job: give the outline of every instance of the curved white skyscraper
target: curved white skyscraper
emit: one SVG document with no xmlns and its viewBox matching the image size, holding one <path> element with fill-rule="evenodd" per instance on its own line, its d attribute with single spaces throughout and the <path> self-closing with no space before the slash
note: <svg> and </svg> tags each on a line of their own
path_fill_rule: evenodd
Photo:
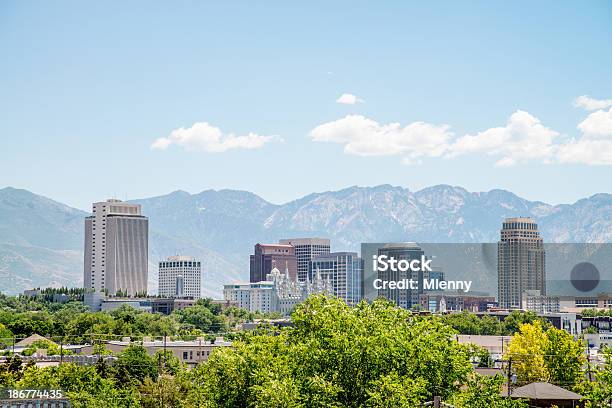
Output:
<svg viewBox="0 0 612 408">
<path fill-rule="evenodd" d="M 119 200 L 110 199 L 106 201 L 93 204 L 93 214 L 85 219 L 84 288 L 113 295 L 117 293 L 124 293 L 130 296 L 146 293 L 148 276 L 148 218 L 141 215 L 141 205 L 126 203 Z"/>
</svg>

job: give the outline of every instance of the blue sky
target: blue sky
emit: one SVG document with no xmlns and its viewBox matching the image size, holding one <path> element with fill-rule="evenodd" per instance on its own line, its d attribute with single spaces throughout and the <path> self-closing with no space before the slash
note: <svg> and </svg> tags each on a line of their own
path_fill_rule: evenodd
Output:
<svg viewBox="0 0 612 408">
<path fill-rule="evenodd" d="M 609 192 L 612 175 L 612 134 L 609 127 L 612 110 L 612 3 L 607 1 L 475 2 L 282 2 L 86 2 L 5 1 L 0 4 L 0 136 L 1 140 L 0 185 L 24 188 L 80 208 L 107 197 L 142 198 L 181 189 L 194 193 L 211 188 L 246 189 L 279 204 L 309 193 L 360 185 L 395 184 L 415 190 L 435 184 L 459 185 L 476 192 L 504 187 L 526 198 L 565 204 L 598 192 Z M 345 92 L 361 99 L 352 105 L 335 102 Z M 576 107 L 575 98 L 584 95 L 594 98 Z M 166 140 L 162 149 L 150 147 L 160 139 Z"/>
</svg>

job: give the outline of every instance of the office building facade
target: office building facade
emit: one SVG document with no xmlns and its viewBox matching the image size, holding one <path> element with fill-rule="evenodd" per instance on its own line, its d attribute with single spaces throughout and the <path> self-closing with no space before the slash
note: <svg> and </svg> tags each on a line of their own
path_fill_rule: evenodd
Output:
<svg viewBox="0 0 612 408">
<path fill-rule="evenodd" d="M 415 306 L 420 306 L 420 300 L 419 296 L 424 292 L 423 287 L 423 283 L 424 279 L 430 279 L 430 272 L 421 270 L 417 271 L 408 270 L 404 271 L 398 269 L 394 270 L 389 268 L 385 271 L 378 271 L 378 279 L 385 281 L 395 281 L 408 280 L 412 279 L 416 284 L 416 288 L 394 289 L 388 288 L 378 289 L 378 296 L 383 297 L 390 300 L 400 307 L 409 309 Z M 377 252 L 378 256 L 384 255 L 389 259 L 393 258 L 398 261 L 404 260 L 409 262 L 413 260 L 419 260 L 426 255 L 418 244 L 411 242 L 404 243 L 389 243 L 379 247 Z M 444 277 L 439 269 L 433 272 L 436 278 Z"/>
<path fill-rule="evenodd" d="M 294 238 L 290 239 L 284 239 L 279 241 L 280 244 L 289 245 L 293 245 L 297 261 L 297 280 L 304 283 L 309 272 L 309 268 L 310 262 L 318 256 L 328 254 L 330 253 L 330 240 L 323 238 Z"/>
<path fill-rule="evenodd" d="M 93 204 L 92 215 L 85 218 L 84 269 L 84 288 L 97 292 L 107 292 L 112 295 L 118 292 L 125 293 L 129 296 L 146 293 L 148 276 L 148 218 L 141 215 L 141 205 L 126 203 L 119 200 L 110 199 L 106 201 Z"/>
<path fill-rule="evenodd" d="M 336 252 L 328 254 L 320 255 L 309 262 L 308 280 L 313 280 L 317 272 L 324 278 L 329 278 L 333 286 L 333 295 L 342 299 L 348 304 L 352 306 L 358 303 L 362 298 L 361 287 L 362 289 L 363 265 L 363 260 L 354 252 Z"/>
<path fill-rule="evenodd" d="M 498 297 L 499 307 L 507 309 L 522 309 L 526 291 L 539 291 L 539 296 L 546 296 L 546 260 L 543 240 L 539 233 L 537 224 L 531 218 L 509 218 L 504 221 L 500 235 L 500 240 L 498 244 Z"/>
<path fill-rule="evenodd" d="M 163 297 L 176 298 L 188 298 L 199 299 L 201 296 L 201 285 L 202 279 L 201 262 L 192 257 L 186 256 L 172 256 L 165 260 L 159 262 L 158 294 Z"/>
<path fill-rule="evenodd" d="M 297 280 L 297 259 L 295 253 L 295 248 L 289 244 L 265 244 L 257 243 L 254 248 L 254 254 L 250 256 L 250 282 L 258 282 L 266 280 L 266 275 L 275 267 L 283 270 L 288 269 L 291 280 Z"/>
</svg>

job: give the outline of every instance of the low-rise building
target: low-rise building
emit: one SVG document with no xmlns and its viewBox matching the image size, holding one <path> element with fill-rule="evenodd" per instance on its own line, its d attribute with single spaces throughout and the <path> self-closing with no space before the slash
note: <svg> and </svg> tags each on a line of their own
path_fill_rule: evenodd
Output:
<svg viewBox="0 0 612 408">
<path fill-rule="evenodd" d="M 197 299 L 191 298 L 167 298 L 145 297 L 140 298 L 134 297 L 107 297 L 102 293 L 85 293 L 85 304 L 93 311 L 110 311 L 115 310 L 125 305 L 138 310 L 155 313 L 169 314 L 176 310 L 181 310 L 193 306 L 197 301 Z"/>
<path fill-rule="evenodd" d="M 120 308 L 123 306 L 129 306 L 135 309 L 148 312 L 152 312 L 152 304 L 151 299 L 145 298 L 107 298 L 103 300 L 102 299 L 100 309 L 102 311 L 112 311 Z"/>
<path fill-rule="evenodd" d="M 223 294 L 226 301 L 230 302 L 234 302 L 238 307 L 246 310 L 250 310 L 250 283 L 235 283 L 233 284 L 228 284 L 224 285 Z"/>
<path fill-rule="evenodd" d="M 564 312 L 560 312 L 558 313 L 539 314 L 537 315 L 547 320 L 554 327 L 558 329 L 562 329 L 573 335 L 578 335 L 582 333 L 582 318 L 579 314 Z M 480 312 L 474 313 L 480 317 L 487 316 L 494 317 L 501 321 L 502 321 L 512 313 L 512 310 L 491 310 L 484 312 Z"/>
<path fill-rule="evenodd" d="M 473 312 L 483 312 L 498 306 L 494 296 L 486 294 L 467 293 L 462 291 L 429 291 L 420 295 L 420 304 L 422 309 L 432 312 L 466 311 Z"/>
<path fill-rule="evenodd" d="M 217 349 L 223 347 L 229 347 L 233 344 L 220 337 L 211 342 L 200 337 L 194 340 L 180 340 L 158 339 L 144 338 L 142 342 L 135 343 L 142 345 L 147 351 L 149 355 L 154 356 L 156 352 L 162 350 L 171 351 L 173 355 L 183 363 L 192 366 L 196 365 L 201 362 L 207 361 L 212 352 Z M 132 344 L 131 338 L 125 338 L 120 341 L 106 341 L 106 348 L 114 353 L 119 353 L 123 351 Z"/>
<path fill-rule="evenodd" d="M 593 309 L 608 310 L 612 309 L 612 294 L 608 293 L 602 293 L 592 296 L 559 296 L 560 311 L 573 311 L 585 309 Z"/>
<path fill-rule="evenodd" d="M 490 357 L 495 364 L 496 367 L 500 367 L 503 359 L 504 352 L 507 350 L 508 345 L 512 338 L 512 336 L 503 336 L 481 335 L 464 335 L 460 334 L 455 336 L 456 341 L 461 344 L 472 344 L 482 348 L 488 351 Z"/>
<path fill-rule="evenodd" d="M 539 314 L 547 314 L 560 312 L 560 300 L 558 296 L 543 295 L 539 290 L 528 290 L 523 293 L 522 300 L 522 310 L 532 311 Z"/>
</svg>

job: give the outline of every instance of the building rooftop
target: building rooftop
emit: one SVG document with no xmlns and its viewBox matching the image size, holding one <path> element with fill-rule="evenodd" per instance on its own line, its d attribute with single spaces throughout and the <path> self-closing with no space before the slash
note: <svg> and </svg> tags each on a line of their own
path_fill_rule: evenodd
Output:
<svg viewBox="0 0 612 408">
<path fill-rule="evenodd" d="M 193 340 L 168 340 L 164 343 L 162 339 L 149 340 L 145 339 L 141 344 L 145 347 L 165 347 L 169 348 L 176 347 L 194 347 L 207 345 L 216 346 L 232 346 L 232 341 L 225 341 L 222 337 L 218 337 L 214 342 L 200 338 Z M 129 337 L 120 341 L 111 340 L 107 342 L 109 344 L 123 346 L 128 346 L 133 343 Z"/>
<path fill-rule="evenodd" d="M 535 223 L 535 222 L 532 218 L 528 217 L 516 217 L 512 218 L 507 218 L 506 217 L 505 222 L 518 222 L 531 223 Z"/>
<path fill-rule="evenodd" d="M 283 239 L 279 240 L 279 244 L 303 245 L 330 245 L 331 240 L 327 238 L 313 237 L 308 237 L 304 238 L 295 238 Z"/>
<path fill-rule="evenodd" d="M 171 256 L 166 259 L 168 261 L 193 261 L 197 260 L 195 258 L 191 256 L 181 255 L 177 255 L 175 256 Z"/>
<path fill-rule="evenodd" d="M 490 352 L 495 353 L 501 353 L 507 346 L 511 339 L 511 336 L 503 336 L 481 335 L 462 335 L 460 334 L 455 337 L 458 343 L 463 344 L 472 344 L 477 345 L 486 349 Z"/>
<path fill-rule="evenodd" d="M 549 383 L 543 382 L 535 382 L 515 389 L 510 396 L 513 398 L 525 398 L 535 400 L 564 400 L 577 401 L 583 398 L 581 395 Z"/>
<path fill-rule="evenodd" d="M 420 246 L 415 242 L 403 242 L 399 243 L 388 243 L 383 246 L 383 248 L 387 249 L 392 248 L 413 249 L 420 249 Z"/>
</svg>

